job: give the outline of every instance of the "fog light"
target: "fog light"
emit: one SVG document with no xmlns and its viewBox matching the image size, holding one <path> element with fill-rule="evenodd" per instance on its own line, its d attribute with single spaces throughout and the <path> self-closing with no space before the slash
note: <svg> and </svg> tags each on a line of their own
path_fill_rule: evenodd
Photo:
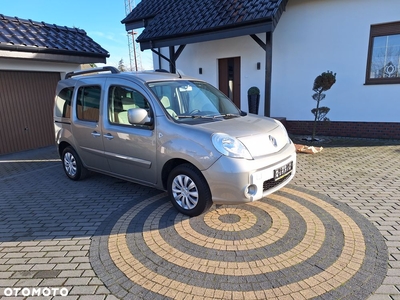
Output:
<svg viewBox="0 0 400 300">
<path fill-rule="evenodd" d="M 252 196 L 256 195 L 257 191 L 257 186 L 253 184 L 252 184 L 248 186 L 246 190 L 246 196 Z"/>
</svg>

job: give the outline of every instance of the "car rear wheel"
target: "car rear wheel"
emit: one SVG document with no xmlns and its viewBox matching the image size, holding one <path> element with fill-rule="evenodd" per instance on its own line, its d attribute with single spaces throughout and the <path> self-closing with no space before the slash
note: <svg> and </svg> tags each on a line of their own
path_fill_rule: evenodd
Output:
<svg viewBox="0 0 400 300">
<path fill-rule="evenodd" d="M 207 182 L 200 172 L 193 166 L 189 164 L 183 164 L 174 168 L 169 175 L 168 180 L 168 192 L 171 202 L 178 211 L 189 216 L 197 216 L 208 210 L 212 204 L 212 199 L 210 190 Z"/>
<path fill-rule="evenodd" d="M 82 179 L 86 176 L 88 172 L 86 168 L 84 167 L 79 157 L 75 151 L 72 147 L 67 147 L 63 150 L 62 157 L 62 161 L 64 170 L 66 174 L 71 180 L 75 180 L 76 181 Z"/>
</svg>

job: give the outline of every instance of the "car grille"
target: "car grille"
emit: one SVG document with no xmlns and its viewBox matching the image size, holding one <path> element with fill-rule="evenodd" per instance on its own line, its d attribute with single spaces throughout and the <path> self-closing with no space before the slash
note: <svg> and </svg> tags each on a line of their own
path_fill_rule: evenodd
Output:
<svg viewBox="0 0 400 300">
<path fill-rule="evenodd" d="M 276 181 L 273 179 L 269 179 L 271 180 L 264 181 L 263 186 L 263 192 L 268 191 L 268 190 L 273 188 L 281 184 L 286 181 L 291 177 L 291 173 L 288 174 L 288 175 Z"/>
</svg>

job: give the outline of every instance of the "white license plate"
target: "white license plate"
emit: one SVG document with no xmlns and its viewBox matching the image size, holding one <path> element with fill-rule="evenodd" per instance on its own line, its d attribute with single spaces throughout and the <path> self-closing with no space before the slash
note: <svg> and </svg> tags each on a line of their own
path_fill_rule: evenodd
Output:
<svg viewBox="0 0 400 300">
<path fill-rule="evenodd" d="M 279 180 L 283 178 L 291 173 L 293 169 L 293 162 L 291 162 L 279 168 L 274 170 L 274 179 L 275 181 Z"/>
</svg>

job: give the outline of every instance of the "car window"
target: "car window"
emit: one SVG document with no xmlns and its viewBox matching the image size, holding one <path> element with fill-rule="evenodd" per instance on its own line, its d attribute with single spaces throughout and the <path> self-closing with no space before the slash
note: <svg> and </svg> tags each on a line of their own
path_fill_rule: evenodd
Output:
<svg viewBox="0 0 400 300">
<path fill-rule="evenodd" d="M 169 81 L 149 83 L 149 87 L 158 98 L 168 114 L 177 120 L 184 122 L 190 121 L 190 119 L 201 119 L 205 120 L 214 118 L 219 116 L 230 115 L 240 115 L 239 109 L 234 105 L 232 101 L 216 88 L 205 82 L 181 80 L 179 81 Z"/>
<path fill-rule="evenodd" d="M 100 86 L 85 86 L 78 89 L 76 110 L 78 119 L 81 120 L 94 122 L 98 122 L 99 118 L 100 98 L 101 94 L 101 90 Z"/>
<path fill-rule="evenodd" d="M 112 85 L 114 86 L 110 86 L 108 94 L 108 118 L 109 122 L 113 124 L 126 125 L 132 126 L 128 120 L 128 109 L 141 108 L 147 110 L 150 115 L 150 108 L 149 104 L 147 100 L 141 93 L 134 89 L 116 85 Z"/>
<path fill-rule="evenodd" d="M 57 96 L 56 94 L 55 107 L 55 115 L 58 117 L 70 118 L 71 116 L 71 103 L 73 91 L 73 87 L 68 87 L 61 90 Z"/>
</svg>

